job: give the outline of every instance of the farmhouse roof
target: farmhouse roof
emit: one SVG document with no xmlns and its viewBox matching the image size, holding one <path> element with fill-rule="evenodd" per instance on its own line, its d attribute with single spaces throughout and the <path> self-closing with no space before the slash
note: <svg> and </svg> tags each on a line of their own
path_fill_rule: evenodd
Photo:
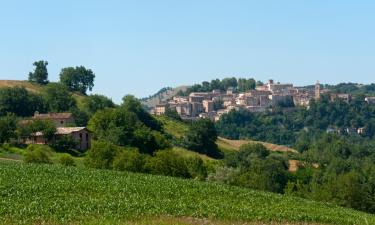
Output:
<svg viewBox="0 0 375 225">
<path fill-rule="evenodd" d="M 34 118 L 35 119 L 69 119 L 73 117 L 72 113 L 51 113 L 41 114 L 37 112 L 36 113 L 35 111 L 33 119 Z"/>
</svg>

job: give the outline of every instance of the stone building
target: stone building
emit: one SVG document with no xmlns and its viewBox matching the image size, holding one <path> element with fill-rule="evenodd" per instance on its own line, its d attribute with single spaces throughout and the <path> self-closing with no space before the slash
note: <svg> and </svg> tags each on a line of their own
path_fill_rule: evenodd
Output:
<svg viewBox="0 0 375 225">
<path fill-rule="evenodd" d="M 35 120 L 48 120 L 54 122 L 55 126 L 58 127 L 66 127 L 74 123 L 75 122 L 74 117 L 72 113 L 50 113 L 42 114 L 38 112 L 35 112 L 33 118 Z"/>
<path fill-rule="evenodd" d="M 90 148 L 91 144 L 91 136 L 89 131 L 84 127 L 58 127 L 57 129 L 56 127 L 56 132 L 52 140 L 48 141 L 44 136 L 42 132 L 36 132 L 36 133 L 32 135 L 31 139 L 26 141 L 28 145 L 29 144 L 49 144 L 54 142 L 65 136 L 70 136 L 77 144 L 76 149 L 79 150 L 84 151 Z"/>
</svg>

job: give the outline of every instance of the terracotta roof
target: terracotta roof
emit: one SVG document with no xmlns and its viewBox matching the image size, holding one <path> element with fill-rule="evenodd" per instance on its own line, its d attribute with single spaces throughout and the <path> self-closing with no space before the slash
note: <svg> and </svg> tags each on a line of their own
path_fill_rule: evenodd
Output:
<svg viewBox="0 0 375 225">
<path fill-rule="evenodd" d="M 68 119 L 73 117 L 72 113 L 51 113 L 43 114 L 35 113 L 33 118 L 36 119 Z"/>
</svg>

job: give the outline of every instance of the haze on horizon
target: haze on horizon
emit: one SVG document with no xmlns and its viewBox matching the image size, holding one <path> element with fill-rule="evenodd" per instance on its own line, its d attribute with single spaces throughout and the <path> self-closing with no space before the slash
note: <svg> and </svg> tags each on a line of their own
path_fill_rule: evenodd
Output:
<svg viewBox="0 0 375 225">
<path fill-rule="evenodd" d="M 184 1 L 161 0 L 157 1 L 123 1 L 119 0 L 97 1 L 76 1 L 70 0 L 57 2 L 38 0 L 32 1 L 0 1 L 0 79 L 10 79 L 25 80 L 32 69 L 32 63 L 37 60 L 48 60 L 50 79 L 55 82 L 62 67 L 83 65 L 96 73 L 94 93 L 101 93 L 113 98 L 117 103 L 126 94 L 133 94 L 140 98 L 154 93 L 162 87 L 194 84 L 207 80 L 231 76 L 240 77 L 253 77 L 258 80 L 265 81 L 270 78 L 283 82 L 292 82 L 297 85 L 313 84 L 317 79 L 324 83 L 356 82 L 361 83 L 373 83 L 375 75 L 375 28 L 375 2 L 367 0 L 359 1 L 299 1 L 295 0 L 281 1 Z"/>
</svg>

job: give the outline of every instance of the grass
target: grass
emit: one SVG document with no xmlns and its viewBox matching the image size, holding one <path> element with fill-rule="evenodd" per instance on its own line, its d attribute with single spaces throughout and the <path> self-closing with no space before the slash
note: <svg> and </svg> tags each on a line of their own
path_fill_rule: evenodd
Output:
<svg viewBox="0 0 375 225">
<path fill-rule="evenodd" d="M 8 88 L 19 87 L 23 87 L 30 92 L 38 94 L 42 94 L 44 90 L 45 86 L 34 83 L 28 82 L 29 81 L 13 80 L 0 80 L 0 88 Z M 82 104 L 81 103 L 85 97 L 84 95 L 74 92 L 72 92 L 72 96 L 77 100 L 77 105 L 79 106 Z"/>
<path fill-rule="evenodd" d="M 307 200 L 223 185 L 166 177 L 101 170 L 97 170 L 63 167 L 52 165 L 38 165 L 0 161 L 0 217 L 3 224 L 134 224 L 188 224 L 205 224 L 199 221 L 210 221 L 215 224 L 241 224 L 248 222 L 274 224 L 283 224 L 287 222 L 294 224 L 375 224 L 375 216 L 353 210 Z"/>
</svg>

